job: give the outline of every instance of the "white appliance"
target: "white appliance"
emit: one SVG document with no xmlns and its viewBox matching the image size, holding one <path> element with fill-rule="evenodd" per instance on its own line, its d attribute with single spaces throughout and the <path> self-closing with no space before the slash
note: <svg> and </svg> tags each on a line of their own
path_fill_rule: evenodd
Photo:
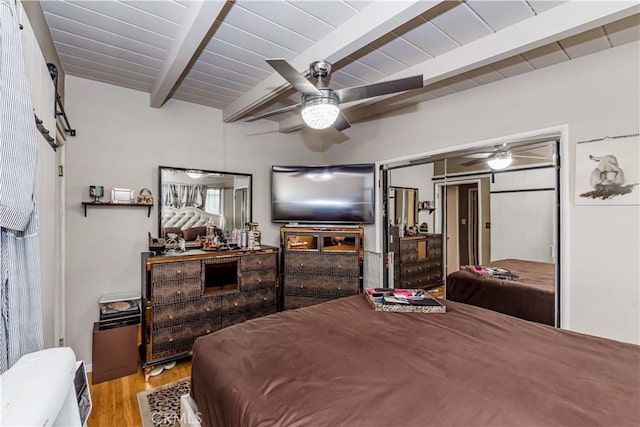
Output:
<svg viewBox="0 0 640 427">
<path fill-rule="evenodd" d="M 77 362 L 73 349 L 66 347 L 48 349 L 24 355 L 8 370 L 0 376 L 1 403 L 0 426 L 85 426 L 91 409 L 91 402 L 88 384 L 83 361 Z"/>
</svg>

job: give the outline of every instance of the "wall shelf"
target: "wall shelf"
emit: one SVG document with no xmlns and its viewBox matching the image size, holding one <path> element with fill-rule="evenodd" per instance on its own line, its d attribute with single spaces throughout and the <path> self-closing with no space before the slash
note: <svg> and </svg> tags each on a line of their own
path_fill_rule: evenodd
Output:
<svg viewBox="0 0 640 427">
<path fill-rule="evenodd" d="M 122 203 L 100 202 L 81 202 L 84 209 L 84 216 L 87 216 L 87 206 L 108 207 L 141 207 L 148 208 L 147 216 L 150 217 L 151 209 L 153 206 L 153 204 L 149 204 L 127 203 Z"/>
</svg>

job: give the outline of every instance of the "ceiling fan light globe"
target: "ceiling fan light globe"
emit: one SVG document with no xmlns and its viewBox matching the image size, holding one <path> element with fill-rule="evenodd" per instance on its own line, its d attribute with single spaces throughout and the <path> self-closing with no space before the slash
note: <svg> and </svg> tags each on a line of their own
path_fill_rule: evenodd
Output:
<svg viewBox="0 0 640 427">
<path fill-rule="evenodd" d="M 510 152 L 502 155 L 498 155 L 487 160 L 488 166 L 493 170 L 501 170 L 506 168 L 511 165 L 513 160 Z"/>
<path fill-rule="evenodd" d="M 319 99 L 306 102 L 301 112 L 303 119 L 308 126 L 314 129 L 325 129 L 334 124 L 340 112 L 340 108 L 337 104 L 336 100 L 329 98 L 321 98 Z"/>
<path fill-rule="evenodd" d="M 186 173 L 187 176 L 193 179 L 198 179 L 202 177 L 204 175 L 202 171 L 196 170 L 187 170 Z"/>
</svg>

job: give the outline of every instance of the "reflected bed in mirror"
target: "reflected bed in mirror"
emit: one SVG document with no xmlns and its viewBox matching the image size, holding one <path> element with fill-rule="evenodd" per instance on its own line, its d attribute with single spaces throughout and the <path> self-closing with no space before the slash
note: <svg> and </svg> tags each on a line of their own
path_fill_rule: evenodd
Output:
<svg viewBox="0 0 640 427">
<path fill-rule="evenodd" d="M 165 238 L 171 233 L 184 238 L 188 246 L 194 247 L 198 236 L 203 237 L 215 227 L 223 231 L 226 237 L 233 228 L 245 228 L 245 224 L 251 222 L 252 174 L 159 166 L 159 236 Z"/>
</svg>

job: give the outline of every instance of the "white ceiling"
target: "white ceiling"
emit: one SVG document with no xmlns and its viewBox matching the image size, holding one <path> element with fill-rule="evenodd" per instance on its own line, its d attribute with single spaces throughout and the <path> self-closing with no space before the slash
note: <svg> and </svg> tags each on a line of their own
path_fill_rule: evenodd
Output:
<svg viewBox="0 0 640 427">
<path fill-rule="evenodd" d="M 640 39 L 640 7 L 638 2 L 592 1 L 476 0 L 458 1 L 270 0 L 204 1 L 164 0 L 75 1 L 43 0 L 41 4 L 65 73 L 148 92 L 151 106 L 160 107 L 169 97 L 222 109 L 226 121 L 238 120 L 300 102 L 299 95 L 265 62 L 265 58 L 284 58 L 303 74 L 311 61 L 323 59 L 335 64 L 329 85 L 334 89 L 356 86 L 419 74 L 424 75 L 425 87 L 402 94 L 342 105 L 345 114 L 352 123 L 380 113 L 443 96 L 600 51 Z M 298 113 L 292 112 L 269 117 L 279 121 L 281 131 L 292 131 L 303 126 Z"/>
</svg>

